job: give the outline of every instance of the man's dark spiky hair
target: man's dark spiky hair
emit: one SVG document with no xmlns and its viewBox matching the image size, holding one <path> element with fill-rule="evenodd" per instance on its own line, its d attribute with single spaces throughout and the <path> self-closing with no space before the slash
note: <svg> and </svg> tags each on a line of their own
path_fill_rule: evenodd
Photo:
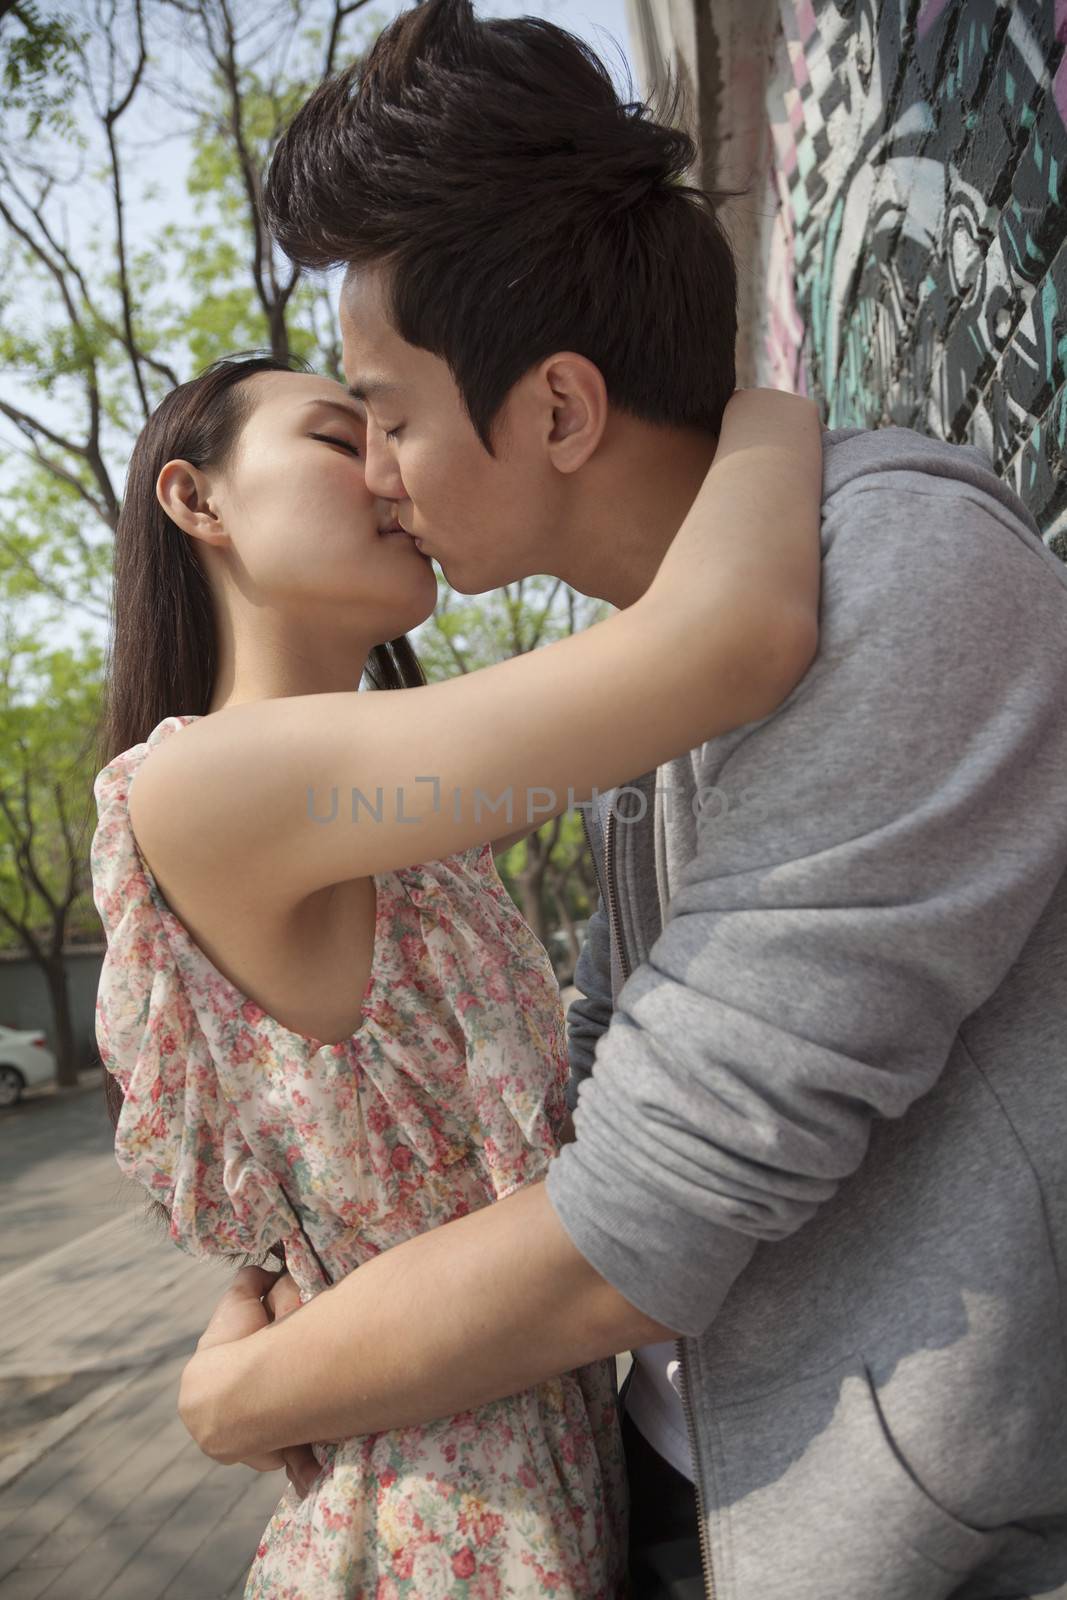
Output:
<svg viewBox="0 0 1067 1600">
<path fill-rule="evenodd" d="M 736 291 L 733 257 L 715 210 L 719 198 L 685 182 L 697 154 L 691 137 L 674 125 L 678 93 L 660 122 L 643 102 L 621 101 L 606 67 L 582 40 L 541 18 L 477 19 L 469 0 L 424 0 L 384 29 L 367 58 L 324 80 L 297 114 L 274 152 L 266 187 L 267 226 L 291 260 L 307 268 L 381 266 L 387 270 L 390 318 L 401 338 L 446 360 L 481 439 L 491 451 L 491 425 L 514 382 L 557 349 L 582 353 L 601 368 L 611 403 L 650 423 L 717 430 L 734 382 Z"/>
</svg>

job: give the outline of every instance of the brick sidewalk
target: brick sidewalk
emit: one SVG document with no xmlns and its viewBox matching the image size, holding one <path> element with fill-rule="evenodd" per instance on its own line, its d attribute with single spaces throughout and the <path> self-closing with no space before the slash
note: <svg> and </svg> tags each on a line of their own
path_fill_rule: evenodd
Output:
<svg viewBox="0 0 1067 1600">
<path fill-rule="evenodd" d="M 233 1269 L 218 1261 L 195 1259 L 176 1248 L 162 1229 L 150 1223 L 139 1204 L 79 1238 L 0 1278 L 4 1315 L 0 1344 L 0 1378 L 111 1370 L 149 1363 L 181 1346 L 192 1348 L 217 1300 L 232 1279 Z"/>
<path fill-rule="evenodd" d="M 287 1484 L 284 1473 L 260 1474 L 243 1467 L 219 1467 L 200 1452 L 176 1414 L 180 1372 L 233 1270 L 224 1263 L 193 1260 L 147 1222 L 140 1207 L 0 1279 L 4 1316 L 0 1347 L 0 1380 L 56 1374 L 95 1374 L 99 1381 L 68 1413 L 44 1420 L 15 1450 L 0 1456 L 0 1600 L 98 1600 L 209 1600 L 243 1594 L 244 1578 L 257 1542 Z"/>
<path fill-rule="evenodd" d="M 176 1411 L 178 1382 L 188 1351 L 143 1368 L 88 1421 L 0 1492 L 0 1598 L 13 1600 L 241 1600 L 246 1573 L 257 1544 L 287 1483 L 283 1473 L 260 1474 L 243 1467 L 221 1467 L 204 1456 L 186 1432 Z"/>
</svg>

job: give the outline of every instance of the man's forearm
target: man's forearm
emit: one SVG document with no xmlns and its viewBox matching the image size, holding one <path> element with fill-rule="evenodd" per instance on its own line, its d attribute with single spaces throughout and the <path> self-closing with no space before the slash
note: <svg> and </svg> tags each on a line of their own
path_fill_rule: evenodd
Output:
<svg viewBox="0 0 1067 1600">
<path fill-rule="evenodd" d="M 247 1338 L 198 1353 L 184 1371 L 179 1406 L 187 1425 L 211 1456 L 234 1460 L 291 1445 L 424 1423 L 472 1409 L 594 1360 L 641 1344 L 672 1337 L 672 1331 L 644 1316 L 607 1283 L 572 1245 L 540 1182 L 465 1217 L 424 1233 L 374 1258 L 286 1319 Z"/>
</svg>

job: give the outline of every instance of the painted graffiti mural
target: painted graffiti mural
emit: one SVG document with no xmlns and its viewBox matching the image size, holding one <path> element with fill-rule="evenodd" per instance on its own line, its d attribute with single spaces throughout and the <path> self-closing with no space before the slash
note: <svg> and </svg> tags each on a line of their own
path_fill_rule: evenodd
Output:
<svg viewBox="0 0 1067 1600">
<path fill-rule="evenodd" d="M 777 55 L 768 98 L 774 145 L 758 380 L 817 394 L 832 426 L 900 424 L 981 447 L 1029 506 L 1052 548 L 1067 556 L 1067 0 L 783 0 Z"/>
</svg>

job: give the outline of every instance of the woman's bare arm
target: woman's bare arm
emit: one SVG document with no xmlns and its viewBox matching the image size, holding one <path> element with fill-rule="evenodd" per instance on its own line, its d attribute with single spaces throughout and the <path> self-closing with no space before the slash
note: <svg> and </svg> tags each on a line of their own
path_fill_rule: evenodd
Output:
<svg viewBox="0 0 1067 1600">
<path fill-rule="evenodd" d="M 293 901 L 335 882 L 431 860 L 513 833 L 529 819 L 528 805 L 548 816 L 723 732 L 769 715 L 806 672 L 816 649 L 820 562 L 821 447 L 815 406 L 795 396 L 748 390 L 730 401 L 714 464 L 645 595 L 622 612 L 545 648 L 442 683 L 376 694 L 326 693 L 237 705 L 203 719 L 152 753 L 131 789 L 131 816 L 139 841 L 161 868 L 173 860 L 185 879 L 216 882 L 221 861 L 229 872 L 270 867 L 272 896 Z"/>
</svg>

